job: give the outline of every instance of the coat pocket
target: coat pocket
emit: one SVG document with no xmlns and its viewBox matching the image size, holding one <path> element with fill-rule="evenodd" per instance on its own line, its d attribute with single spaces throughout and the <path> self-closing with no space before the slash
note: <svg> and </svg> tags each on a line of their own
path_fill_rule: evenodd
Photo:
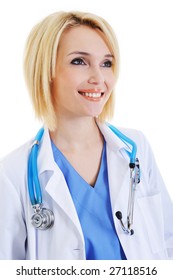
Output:
<svg viewBox="0 0 173 280">
<path fill-rule="evenodd" d="M 159 193 L 154 195 L 145 197 L 139 197 L 137 200 L 138 205 L 141 211 L 142 217 L 144 221 L 144 225 L 146 229 L 146 234 L 148 234 L 148 237 L 153 254 L 164 250 L 164 227 L 163 216 L 162 207 L 161 194 Z"/>
</svg>

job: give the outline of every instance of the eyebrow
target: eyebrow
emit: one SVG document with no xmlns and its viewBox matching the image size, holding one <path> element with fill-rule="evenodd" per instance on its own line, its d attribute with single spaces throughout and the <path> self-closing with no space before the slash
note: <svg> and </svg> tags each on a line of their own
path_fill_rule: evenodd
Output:
<svg viewBox="0 0 173 280">
<path fill-rule="evenodd" d="M 75 54 L 77 55 L 81 55 L 90 56 L 90 53 L 81 51 L 75 51 L 70 53 L 69 52 L 68 56 Z M 109 58 L 114 58 L 114 55 L 110 54 L 106 54 L 105 56 L 104 54 L 104 57 Z"/>
</svg>

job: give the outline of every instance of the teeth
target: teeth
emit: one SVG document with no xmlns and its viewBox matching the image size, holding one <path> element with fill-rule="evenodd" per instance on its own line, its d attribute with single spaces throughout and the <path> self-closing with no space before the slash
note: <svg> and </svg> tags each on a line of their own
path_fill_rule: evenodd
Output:
<svg viewBox="0 0 173 280">
<path fill-rule="evenodd" d="M 83 91 L 82 95 L 88 97 L 97 98 L 101 97 L 101 93 L 90 93 L 86 92 L 84 93 Z"/>
</svg>

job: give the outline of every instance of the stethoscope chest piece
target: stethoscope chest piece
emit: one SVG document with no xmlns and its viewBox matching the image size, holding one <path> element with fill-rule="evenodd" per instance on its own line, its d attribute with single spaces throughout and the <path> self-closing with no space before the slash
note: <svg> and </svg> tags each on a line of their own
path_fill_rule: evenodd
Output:
<svg viewBox="0 0 173 280">
<path fill-rule="evenodd" d="M 54 215 L 52 211 L 48 209 L 44 208 L 41 208 L 39 204 L 39 207 L 37 204 L 37 207 L 33 207 L 35 212 L 31 218 L 31 222 L 32 224 L 36 229 L 45 230 L 52 227 L 54 223 Z"/>
</svg>

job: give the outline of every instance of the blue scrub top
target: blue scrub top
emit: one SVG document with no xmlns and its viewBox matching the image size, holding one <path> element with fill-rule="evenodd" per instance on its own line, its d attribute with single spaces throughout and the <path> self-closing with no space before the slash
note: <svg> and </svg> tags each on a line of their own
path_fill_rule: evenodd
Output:
<svg viewBox="0 0 173 280">
<path fill-rule="evenodd" d="M 74 203 L 80 222 L 83 231 L 85 243 L 86 257 L 87 260 L 122 260 L 126 259 L 126 257 L 119 240 L 116 231 L 114 224 L 112 215 L 109 188 L 107 167 L 106 148 L 106 142 L 104 142 L 104 146 L 102 156 L 100 168 L 95 185 L 94 187 L 90 186 L 79 174 L 73 167 L 67 159 L 57 147 L 56 147 L 52 141 L 52 148 L 55 161 L 61 170 L 64 175 L 66 181 Z"/>
</svg>

